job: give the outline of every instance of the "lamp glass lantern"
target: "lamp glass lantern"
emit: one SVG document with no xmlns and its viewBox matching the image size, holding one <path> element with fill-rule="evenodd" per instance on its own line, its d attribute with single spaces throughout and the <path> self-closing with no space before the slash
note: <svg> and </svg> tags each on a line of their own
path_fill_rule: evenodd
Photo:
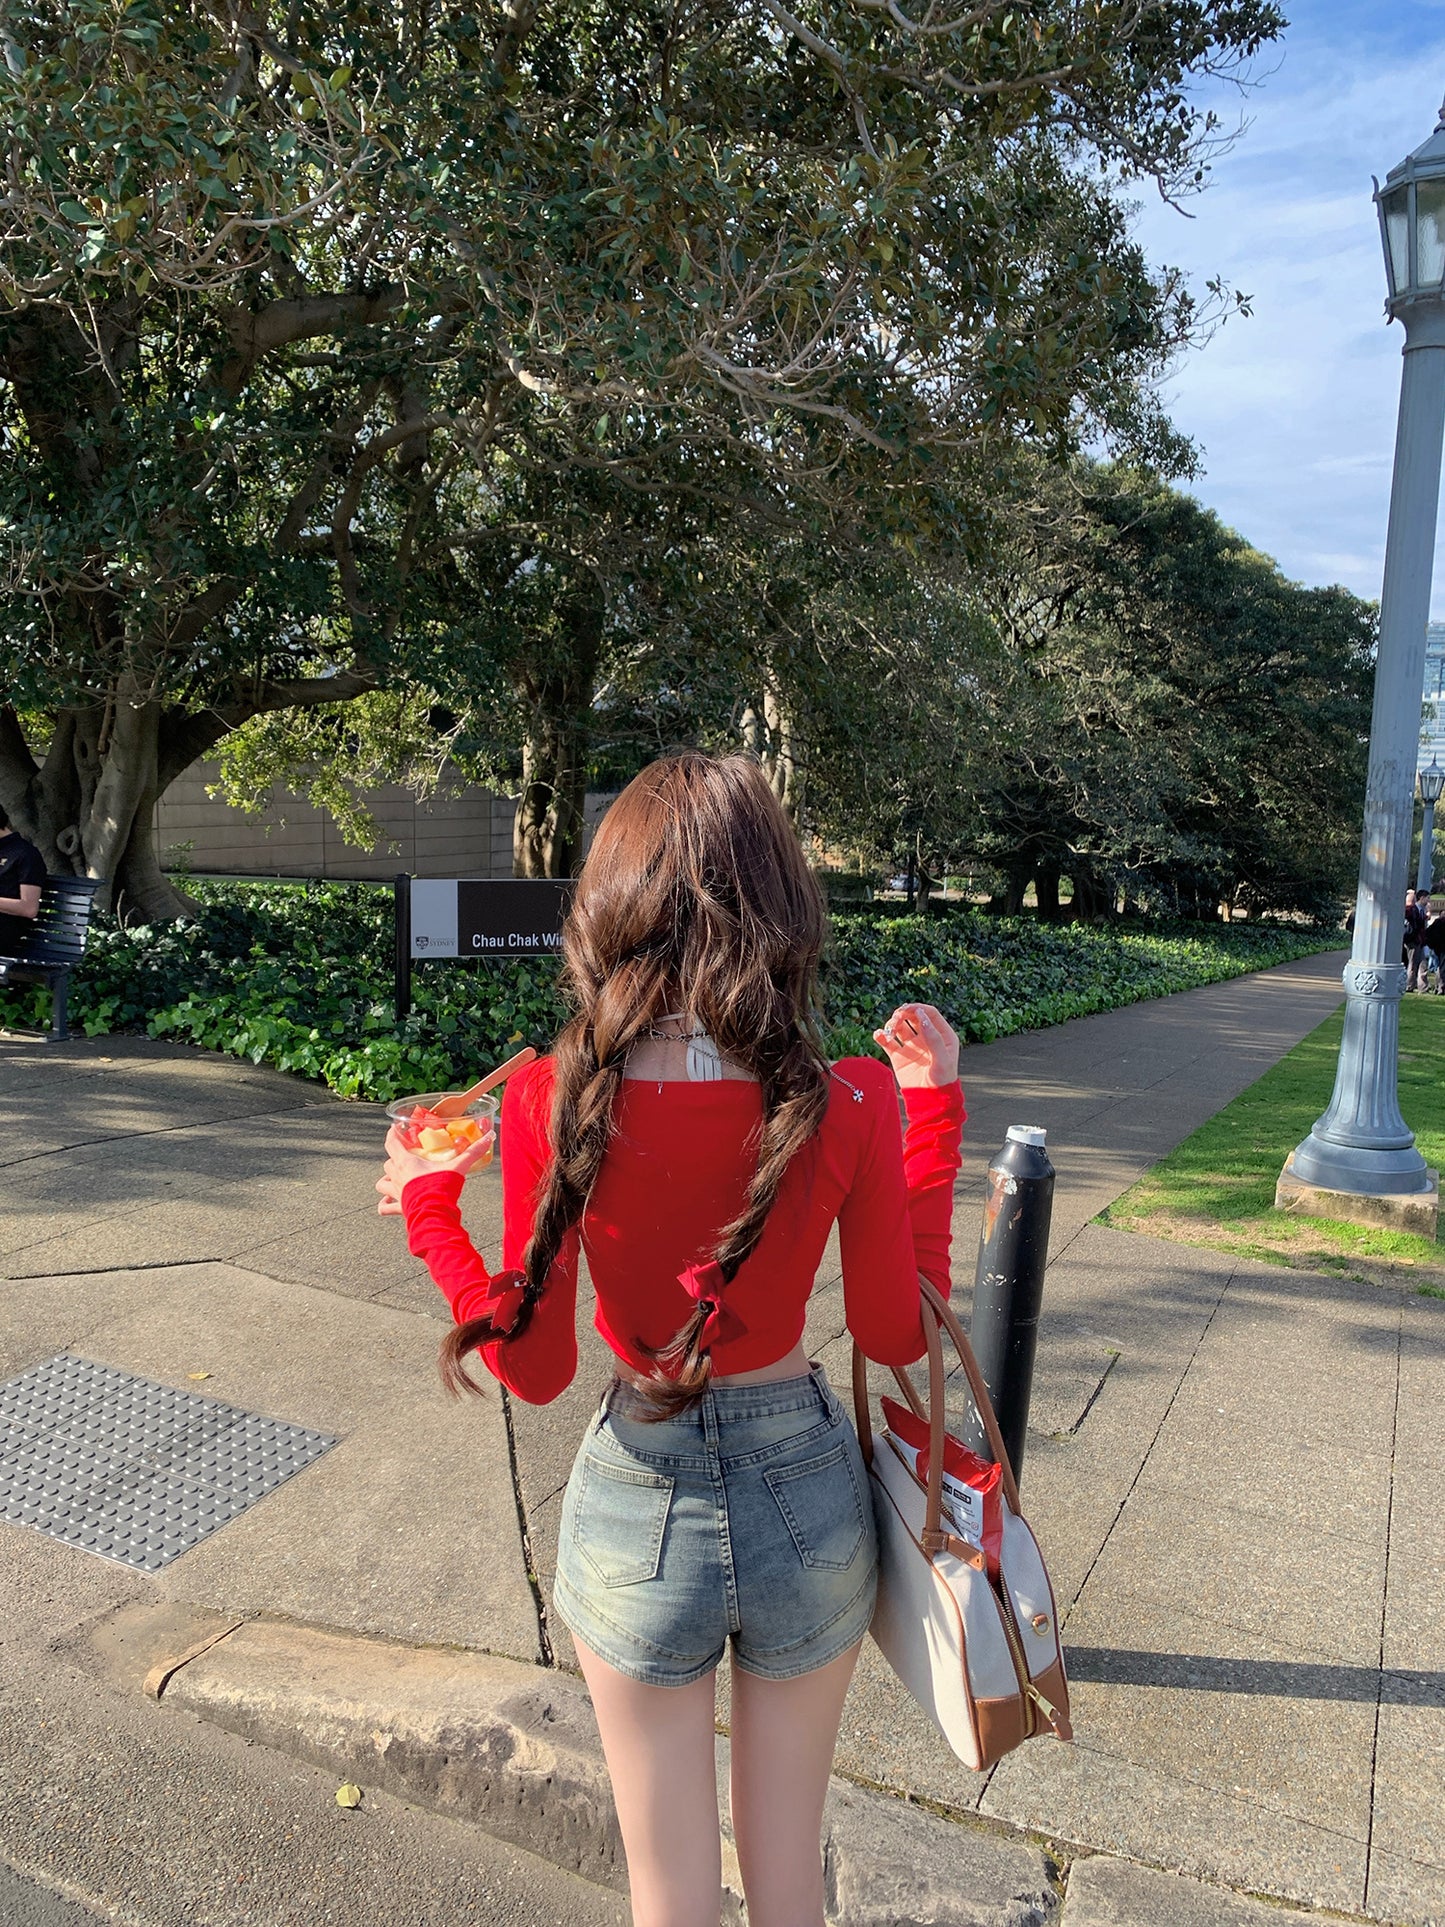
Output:
<svg viewBox="0 0 1445 1927">
<path fill-rule="evenodd" d="M 1389 173 L 1382 188 L 1377 181 L 1375 197 L 1380 220 L 1389 292 L 1386 305 L 1392 316 L 1422 298 L 1439 298 L 1445 286 L 1445 109 L 1444 103 L 1432 137 Z"/>
<path fill-rule="evenodd" d="M 1445 784 L 1445 770 L 1441 769 L 1436 761 L 1432 758 L 1432 763 L 1418 772 L 1418 785 L 1420 800 L 1426 805 L 1432 807 L 1438 803 Z"/>
</svg>

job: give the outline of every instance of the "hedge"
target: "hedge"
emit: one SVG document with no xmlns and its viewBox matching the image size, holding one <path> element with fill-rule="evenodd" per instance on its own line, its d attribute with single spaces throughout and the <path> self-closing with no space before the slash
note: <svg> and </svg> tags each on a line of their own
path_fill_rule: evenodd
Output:
<svg viewBox="0 0 1445 1927">
<path fill-rule="evenodd" d="M 563 1018 L 555 958 L 417 964 L 411 1016 L 398 1025 L 392 1006 L 391 894 L 371 884 L 192 883 L 200 909 L 194 922 L 124 929 L 99 917 L 71 987 L 71 1022 L 90 1036 L 127 1031 L 174 1038 L 319 1080 L 343 1097 L 384 1101 L 404 1093 L 457 1086 L 525 1040 L 545 1047 Z M 833 1055 L 872 1051 L 871 1030 L 897 1003 L 913 1000 L 936 1002 L 966 1041 L 984 1041 L 1213 982 L 1340 945 L 1340 934 L 1280 925 L 1197 925 L 1139 930 L 1045 925 L 958 909 L 934 915 L 835 914 L 824 992 Z M 42 1024 L 48 992 L 17 987 L 0 992 L 0 1024 Z"/>
</svg>

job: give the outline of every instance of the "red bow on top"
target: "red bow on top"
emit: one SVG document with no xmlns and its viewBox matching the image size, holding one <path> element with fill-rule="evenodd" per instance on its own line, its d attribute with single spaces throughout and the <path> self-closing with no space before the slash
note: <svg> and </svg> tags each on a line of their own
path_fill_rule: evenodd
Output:
<svg viewBox="0 0 1445 1927">
<path fill-rule="evenodd" d="M 491 1281 L 495 1294 L 486 1304 L 484 1308 L 492 1323 L 494 1331 L 499 1335 L 508 1335 L 514 1330 L 527 1296 L 525 1274 L 516 1268 L 497 1273 Z"/>
<path fill-rule="evenodd" d="M 745 1328 L 724 1301 L 726 1281 L 717 1262 L 713 1260 L 703 1263 L 690 1265 L 679 1274 L 679 1281 L 691 1299 L 706 1309 L 707 1315 L 699 1336 L 699 1346 L 705 1350 L 720 1342 L 742 1335 Z"/>
</svg>

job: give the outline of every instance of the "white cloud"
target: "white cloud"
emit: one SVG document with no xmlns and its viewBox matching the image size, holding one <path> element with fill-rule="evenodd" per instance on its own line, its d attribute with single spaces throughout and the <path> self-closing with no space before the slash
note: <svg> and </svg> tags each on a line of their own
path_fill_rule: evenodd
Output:
<svg viewBox="0 0 1445 1927">
<path fill-rule="evenodd" d="M 1406 54 L 1382 47 L 1367 6 L 1347 31 L 1316 18 L 1289 30 L 1283 59 L 1246 99 L 1249 127 L 1213 170 L 1213 184 L 1184 219 L 1157 201 L 1141 209 L 1135 227 L 1151 258 L 1183 267 L 1198 287 L 1216 273 L 1252 296 L 1253 314 L 1232 319 L 1174 370 L 1164 389 L 1174 421 L 1202 448 L 1203 468 L 1194 491 L 1292 576 L 1309 583 L 1339 581 L 1365 597 L 1379 595 L 1399 382 L 1401 330 L 1383 318 L 1384 275 L 1371 184 L 1430 135 L 1445 82 L 1445 45 L 1435 8 L 1430 41 Z M 1445 615 L 1445 558 L 1437 555 L 1435 611 Z M 1238 119 L 1237 96 L 1216 102 L 1227 125 Z"/>
</svg>

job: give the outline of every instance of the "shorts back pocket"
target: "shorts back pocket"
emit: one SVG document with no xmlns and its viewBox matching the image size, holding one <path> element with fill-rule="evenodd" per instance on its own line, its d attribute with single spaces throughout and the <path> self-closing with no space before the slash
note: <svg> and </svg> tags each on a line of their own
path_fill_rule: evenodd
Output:
<svg viewBox="0 0 1445 1927">
<path fill-rule="evenodd" d="M 572 1520 L 572 1536 L 575 1546 L 602 1584 L 611 1587 L 636 1584 L 656 1577 L 675 1481 L 664 1475 L 607 1461 L 590 1455 L 581 1462 Z"/>
<path fill-rule="evenodd" d="M 843 1571 L 854 1563 L 865 1535 L 864 1503 L 848 1450 L 847 1439 L 822 1456 L 802 1463 L 766 1469 L 763 1476 L 784 1519 L 804 1567 Z"/>
</svg>

